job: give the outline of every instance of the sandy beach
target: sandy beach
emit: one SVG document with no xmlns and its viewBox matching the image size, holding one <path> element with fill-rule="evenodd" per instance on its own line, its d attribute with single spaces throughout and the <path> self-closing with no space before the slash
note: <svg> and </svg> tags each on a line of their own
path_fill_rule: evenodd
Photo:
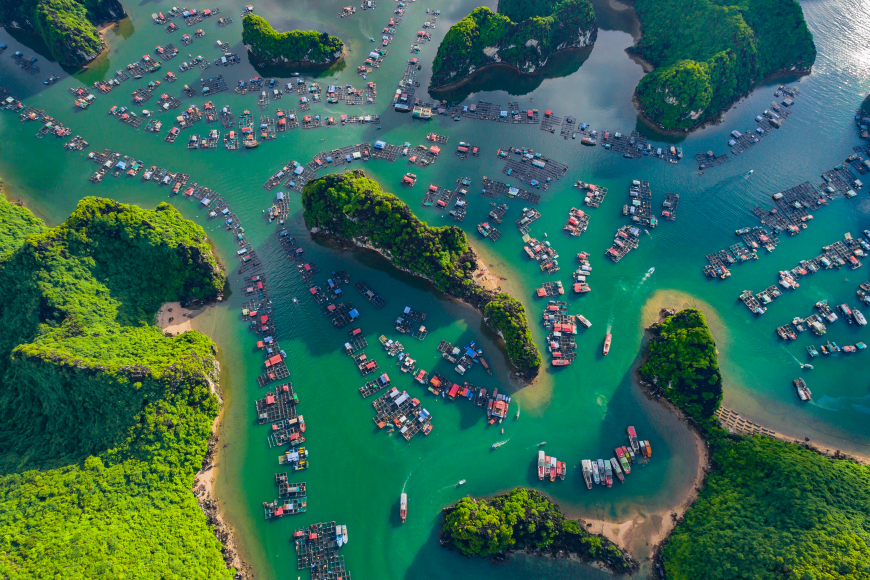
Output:
<svg viewBox="0 0 870 580">
<path fill-rule="evenodd" d="M 165 304 L 158 310 L 156 325 L 168 333 L 174 336 L 193 329 L 192 322 L 193 318 L 206 312 L 207 309 L 194 310 L 182 308 L 179 302 L 170 302 Z"/>
</svg>

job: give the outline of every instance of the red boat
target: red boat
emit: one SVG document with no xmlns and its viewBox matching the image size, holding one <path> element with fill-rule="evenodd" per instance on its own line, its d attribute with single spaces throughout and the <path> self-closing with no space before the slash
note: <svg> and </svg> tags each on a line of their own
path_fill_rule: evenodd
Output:
<svg viewBox="0 0 870 580">
<path fill-rule="evenodd" d="M 563 480 L 564 482 L 566 475 L 567 467 L 565 462 L 560 462 L 560 471 L 559 475 L 562 481 Z"/>
<path fill-rule="evenodd" d="M 555 366 L 566 366 L 571 364 L 571 361 L 570 361 L 566 359 L 553 359 L 552 364 Z"/>
<path fill-rule="evenodd" d="M 606 335 L 605 340 L 603 348 L 603 355 L 605 355 L 606 356 L 609 352 L 611 344 L 612 339 L 612 335 L 609 333 L 607 334 Z"/>
</svg>

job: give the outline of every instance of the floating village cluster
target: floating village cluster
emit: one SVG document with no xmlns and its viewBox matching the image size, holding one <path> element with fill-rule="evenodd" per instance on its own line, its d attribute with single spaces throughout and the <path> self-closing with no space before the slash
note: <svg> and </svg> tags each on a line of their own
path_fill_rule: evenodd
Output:
<svg viewBox="0 0 870 580">
<path fill-rule="evenodd" d="M 630 426 L 626 429 L 630 446 L 619 446 L 614 449 L 614 457 L 594 460 L 586 459 L 581 460 L 582 475 L 588 489 L 592 489 L 593 484 L 611 487 L 615 478 L 621 483 L 625 483 L 625 476 L 631 473 L 631 465 L 637 462 L 646 462 L 652 455 L 651 447 L 649 441 L 638 439 L 634 427 Z M 566 462 L 558 460 L 556 456 L 547 456 L 544 450 L 538 450 L 537 469 L 538 479 L 542 481 L 548 478 L 552 482 L 558 478 L 565 481 L 568 469 Z M 547 443 L 543 442 L 538 445 L 542 446 Z"/>
</svg>

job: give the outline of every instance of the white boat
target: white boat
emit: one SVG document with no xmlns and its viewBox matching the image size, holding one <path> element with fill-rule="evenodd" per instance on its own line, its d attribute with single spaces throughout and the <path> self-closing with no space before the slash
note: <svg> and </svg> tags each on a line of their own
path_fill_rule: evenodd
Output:
<svg viewBox="0 0 870 580">
<path fill-rule="evenodd" d="M 342 530 L 342 535 L 344 544 L 348 544 L 348 533 L 346 524 L 341 526 Z"/>
<path fill-rule="evenodd" d="M 647 274 L 650 275 L 654 273 L 656 268 L 652 267 L 648 270 Z"/>
<path fill-rule="evenodd" d="M 459 481 L 458 484 L 460 486 L 464 485 L 467 482 L 465 481 L 467 480 L 463 479 Z"/>
<path fill-rule="evenodd" d="M 335 528 L 336 538 L 336 542 L 338 547 L 342 547 L 342 546 L 344 542 L 342 534 L 342 530 L 340 525 L 336 525 Z"/>
<path fill-rule="evenodd" d="M 508 440 L 504 440 L 495 443 L 492 445 L 491 450 L 494 450 L 505 444 L 507 441 Z"/>
</svg>

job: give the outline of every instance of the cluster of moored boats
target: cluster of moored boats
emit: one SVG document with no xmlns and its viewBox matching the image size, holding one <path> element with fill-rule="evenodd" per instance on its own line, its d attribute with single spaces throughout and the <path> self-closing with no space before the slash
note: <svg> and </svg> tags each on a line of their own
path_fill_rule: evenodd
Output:
<svg viewBox="0 0 870 580">
<path fill-rule="evenodd" d="M 583 477 L 588 489 L 592 489 L 593 482 L 598 485 L 612 486 L 614 476 L 623 484 L 625 480 L 625 475 L 631 474 L 631 464 L 641 459 L 650 458 L 652 454 L 650 445 L 647 440 L 638 440 L 634 427 L 629 425 L 627 432 L 630 446 L 622 446 L 614 448 L 614 457 L 594 460 L 584 459 L 581 462 Z M 550 481 L 555 481 L 557 476 L 564 481 L 567 470 L 565 462 L 560 461 L 555 457 L 547 456 L 544 450 L 538 450 L 538 479 L 543 480 L 549 476 Z"/>
</svg>

